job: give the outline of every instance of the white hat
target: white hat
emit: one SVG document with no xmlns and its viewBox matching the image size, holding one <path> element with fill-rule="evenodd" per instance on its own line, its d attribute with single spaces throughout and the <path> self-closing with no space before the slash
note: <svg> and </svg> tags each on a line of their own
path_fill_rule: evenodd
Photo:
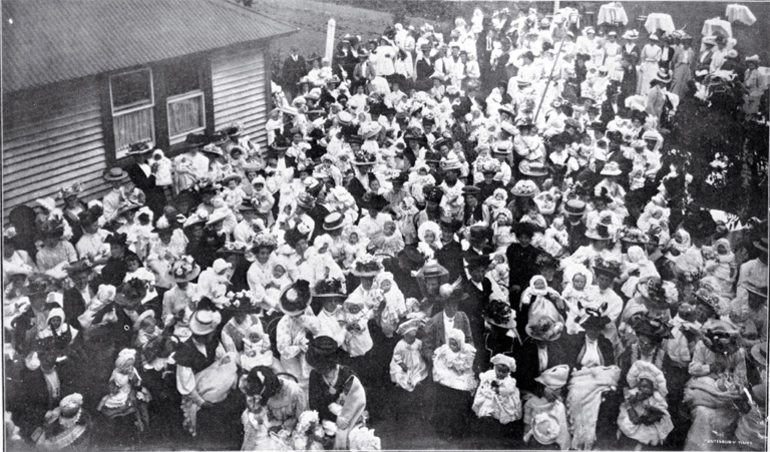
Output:
<svg viewBox="0 0 770 452">
<path fill-rule="evenodd" d="M 193 315 L 190 321 L 189 327 L 193 334 L 200 335 L 205 335 L 215 331 L 221 320 L 221 313 L 209 310 L 198 310 Z"/>
<path fill-rule="evenodd" d="M 220 275 L 225 271 L 231 268 L 232 268 L 232 264 L 228 262 L 221 258 L 218 258 L 213 262 L 212 267 L 215 273 L 220 274 Z"/>
<path fill-rule="evenodd" d="M 502 365 L 508 368 L 510 372 L 516 372 L 516 362 L 514 358 L 501 354 L 497 354 L 491 358 L 490 362 L 494 365 Z"/>
</svg>

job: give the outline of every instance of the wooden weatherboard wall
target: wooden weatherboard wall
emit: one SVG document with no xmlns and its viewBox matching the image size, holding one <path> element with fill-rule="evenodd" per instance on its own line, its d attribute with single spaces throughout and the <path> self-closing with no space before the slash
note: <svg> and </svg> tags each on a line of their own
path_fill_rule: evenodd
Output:
<svg viewBox="0 0 770 452">
<path fill-rule="evenodd" d="M 211 76 L 214 117 L 214 127 L 218 130 L 238 121 L 244 126 L 244 133 L 250 136 L 252 140 L 262 145 L 266 145 L 266 132 L 264 127 L 267 117 L 267 85 L 269 81 L 265 72 L 265 47 L 253 44 L 216 52 L 211 59 Z"/>
<path fill-rule="evenodd" d="M 84 189 L 80 199 L 100 198 L 109 189 L 102 176 L 106 166 L 106 161 L 99 86 L 95 78 L 91 77 L 70 82 L 57 84 L 42 88 L 5 94 L 3 109 L 4 126 L 3 143 L 3 225 L 7 222 L 8 214 L 13 207 L 23 204 L 28 204 L 41 197 L 55 196 L 61 187 L 81 182 Z"/>
</svg>

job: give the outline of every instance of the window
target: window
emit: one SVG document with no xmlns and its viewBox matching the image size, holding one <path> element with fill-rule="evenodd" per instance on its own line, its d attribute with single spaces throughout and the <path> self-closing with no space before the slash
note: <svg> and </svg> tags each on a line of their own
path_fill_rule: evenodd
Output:
<svg viewBox="0 0 770 452">
<path fill-rule="evenodd" d="M 168 127 L 170 144 L 174 144 L 184 141 L 188 133 L 203 131 L 205 127 L 205 111 L 204 94 L 201 88 L 200 62 L 196 60 L 186 60 L 170 67 L 166 77 L 168 95 L 167 104 Z"/>
<path fill-rule="evenodd" d="M 152 78 L 152 73 L 150 69 L 141 69 L 110 77 L 110 91 L 116 154 L 116 158 L 120 159 L 125 156 L 131 144 L 140 141 L 155 141 L 154 122 L 153 110 L 155 105 Z"/>
</svg>

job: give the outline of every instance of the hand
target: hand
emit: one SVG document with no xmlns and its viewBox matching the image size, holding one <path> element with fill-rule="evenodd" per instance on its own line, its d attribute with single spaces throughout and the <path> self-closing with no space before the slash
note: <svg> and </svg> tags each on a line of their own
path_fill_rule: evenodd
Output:
<svg viewBox="0 0 770 452">
<path fill-rule="evenodd" d="M 159 164 L 157 163 L 153 163 L 151 166 L 151 171 L 152 173 L 156 173 L 159 168 Z"/>
<path fill-rule="evenodd" d="M 349 424 L 349 421 L 343 417 L 338 416 L 336 424 L 337 424 L 338 428 L 343 430 L 348 428 Z"/>
</svg>

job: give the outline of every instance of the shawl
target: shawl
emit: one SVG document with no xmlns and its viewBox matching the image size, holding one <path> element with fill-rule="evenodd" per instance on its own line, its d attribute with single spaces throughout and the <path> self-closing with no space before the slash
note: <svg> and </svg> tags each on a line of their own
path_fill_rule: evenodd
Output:
<svg viewBox="0 0 770 452">
<path fill-rule="evenodd" d="M 569 393 L 567 398 L 568 414 L 573 429 L 572 448 L 580 450 L 588 450 L 592 448 L 596 440 L 596 426 L 603 393 L 614 389 L 620 377 L 620 370 L 616 365 L 607 367 L 600 367 L 584 368 L 574 371 L 569 385 Z"/>
</svg>

